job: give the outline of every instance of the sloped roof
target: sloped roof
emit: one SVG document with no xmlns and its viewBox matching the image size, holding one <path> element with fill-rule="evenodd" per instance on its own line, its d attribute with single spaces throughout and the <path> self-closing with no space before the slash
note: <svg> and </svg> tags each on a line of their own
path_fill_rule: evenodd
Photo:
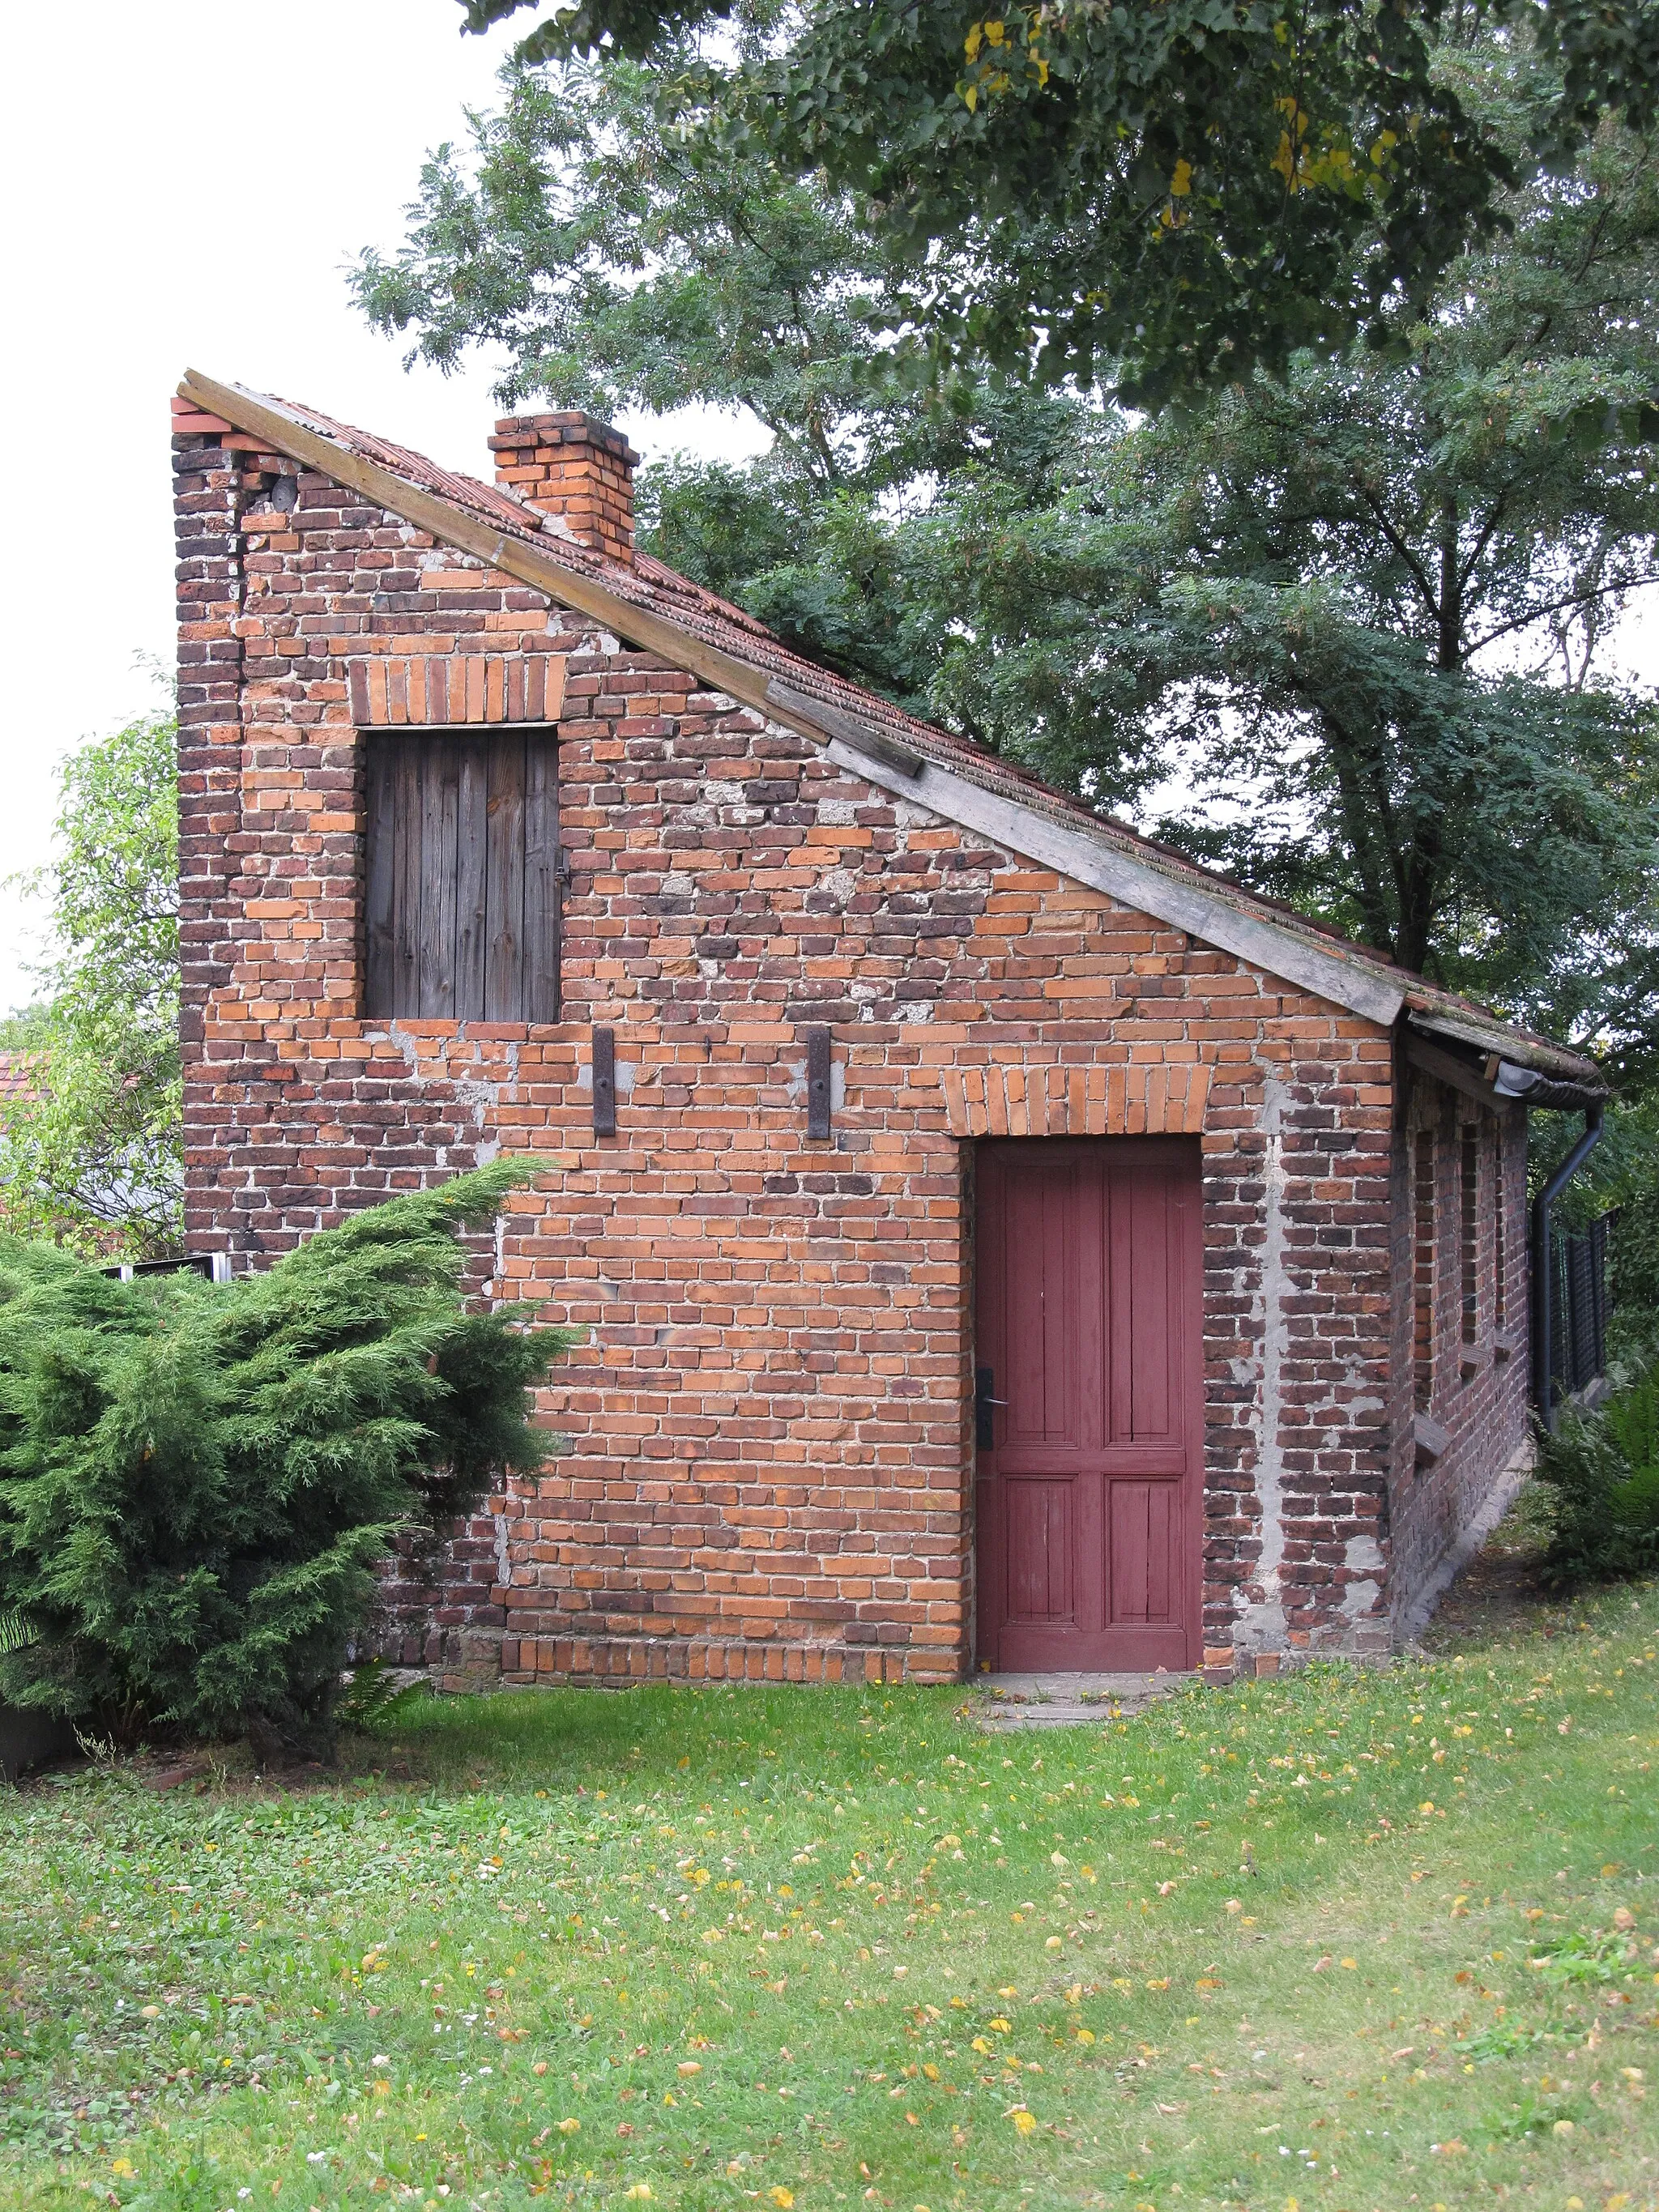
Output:
<svg viewBox="0 0 1659 2212">
<path fill-rule="evenodd" d="M 796 652 L 753 617 L 644 553 L 627 566 L 574 541 L 557 521 L 512 494 L 309 408 L 188 372 L 179 386 L 181 400 L 359 492 L 372 502 L 596 618 L 631 644 L 667 655 L 730 696 L 823 744 L 835 757 L 884 787 L 1137 907 L 1334 1002 L 1388 1024 L 1403 1012 L 1409 1025 L 1484 1058 L 1488 1082 L 1504 1061 L 1570 1088 L 1600 1094 L 1606 1087 L 1592 1060 L 1396 966 L 1380 953 L 1194 863 L 954 733 L 920 720 L 890 702 Z"/>
<path fill-rule="evenodd" d="M 0 1051 L 0 1103 L 16 1098 L 33 1099 L 40 1096 L 36 1057 L 26 1052 L 5 1049 Z"/>
</svg>

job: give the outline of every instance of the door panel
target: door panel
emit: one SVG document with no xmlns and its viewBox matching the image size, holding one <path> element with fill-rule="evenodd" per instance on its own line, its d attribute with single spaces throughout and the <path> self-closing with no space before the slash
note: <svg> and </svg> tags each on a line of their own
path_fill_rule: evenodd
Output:
<svg viewBox="0 0 1659 2212">
<path fill-rule="evenodd" d="M 1012 1619 L 1051 1626 L 1071 1622 L 1073 1616 L 1072 1512 L 1073 1485 L 1069 1481 L 1012 1480 L 1006 1483 L 1009 1609 Z"/>
<path fill-rule="evenodd" d="M 1166 1174 L 1131 1171 L 1117 1180 L 1120 1200 L 1114 1214 L 1127 1217 L 1128 1248 L 1126 1282 L 1119 1283 L 1117 1303 L 1127 1311 L 1126 1358 L 1129 1419 L 1121 1441 L 1164 1442 L 1175 1438 L 1178 1426 L 1178 1380 L 1171 1372 L 1172 1356 L 1179 1350 L 1179 1328 L 1170 1327 L 1170 1188 Z"/>
<path fill-rule="evenodd" d="M 1114 1481 L 1110 1483 L 1109 1565 L 1111 1577 L 1110 1622 L 1115 1628 L 1165 1627 L 1175 1625 L 1178 1577 L 1174 1571 L 1179 1535 L 1179 1498 L 1176 1485 L 1167 1482 Z"/>
<path fill-rule="evenodd" d="M 1202 1472 L 1200 1154 L 1195 1139 L 1014 1140 L 979 1147 L 976 1366 L 992 1373 L 991 1443 L 978 1453 L 979 1655 L 1001 1668 L 1185 1668 L 1199 1662 Z"/>
<path fill-rule="evenodd" d="M 1076 1415 L 1071 1387 L 1073 1362 L 1061 1323 L 1068 1304 L 1066 1281 L 1073 1255 L 1061 1183 L 1054 1176 L 1023 1171 L 1016 1165 L 1006 1180 L 1006 1247 L 1020 1270 L 1020 1295 L 1012 1302 L 1007 1315 L 1008 1351 L 1004 1387 L 1009 1444 L 1052 1446 L 1072 1443 Z"/>
</svg>

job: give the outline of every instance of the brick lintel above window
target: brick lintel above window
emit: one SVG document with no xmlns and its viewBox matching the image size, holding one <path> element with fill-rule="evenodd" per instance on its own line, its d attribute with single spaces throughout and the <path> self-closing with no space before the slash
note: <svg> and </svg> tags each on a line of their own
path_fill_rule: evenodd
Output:
<svg viewBox="0 0 1659 2212">
<path fill-rule="evenodd" d="M 566 655 L 533 653 L 368 656 L 351 659 L 347 665 L 352 720 L 361 728 L 556 722 L 562 710 Z"/>
</svg>

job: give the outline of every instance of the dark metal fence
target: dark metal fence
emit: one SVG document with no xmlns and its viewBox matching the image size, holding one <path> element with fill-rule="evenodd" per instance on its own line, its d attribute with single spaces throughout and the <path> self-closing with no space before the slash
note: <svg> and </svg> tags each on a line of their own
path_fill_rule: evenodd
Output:
<svg viewBox="0 0 1659 2212">
<path fill-rule="evenodd" d="M 1551 1370 L 1557 1396 L 1570 1396 L 1582 1390 L 1606 1371 L 1607 1330 L 1610 1305 L 1607 1276 L 1607 1249 L 1613 1213 L 1596 1218 L 1583 1235 L 1553 1234 L 1550 1240 L 1553 1277 Z"/>
</svg>

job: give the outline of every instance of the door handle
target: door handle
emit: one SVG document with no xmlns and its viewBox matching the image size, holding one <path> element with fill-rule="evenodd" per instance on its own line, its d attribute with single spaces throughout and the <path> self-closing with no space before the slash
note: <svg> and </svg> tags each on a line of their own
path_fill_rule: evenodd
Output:
<svg viewBox="0 0 1659 2212">
<path fill-rule="evenodd" d="M 994 1396 L 994 1371 L 988 1366 L 975 1369 L 975 1405 L 976 1447 L 991 1449 L 994 1446 L 994 1409 L 1006 1407 L 1009 1401 Z"/>
</svg>

